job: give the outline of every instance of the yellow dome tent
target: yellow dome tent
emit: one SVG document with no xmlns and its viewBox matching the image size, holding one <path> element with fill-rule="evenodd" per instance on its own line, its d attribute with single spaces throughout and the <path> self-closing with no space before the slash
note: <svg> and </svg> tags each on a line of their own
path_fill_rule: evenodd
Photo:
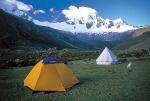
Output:
<svg viewBox="0 0 150 101">
<path fill-rule="evenodd" d="M 35 65 L 28 75 L 27 76 L 24 81 L 24 86 L 28 87 L 33 90 L 36 91 L 66 91 L 66 89 L 71 87 L 76 84 L 80 82 L 79 81 L 73 73 L 67 66 L 68 65 L 66 65 L 62 63 L 48 64 L 44 64 L 42 59 L 42 61 L 41 61 Z"/>
</svg>

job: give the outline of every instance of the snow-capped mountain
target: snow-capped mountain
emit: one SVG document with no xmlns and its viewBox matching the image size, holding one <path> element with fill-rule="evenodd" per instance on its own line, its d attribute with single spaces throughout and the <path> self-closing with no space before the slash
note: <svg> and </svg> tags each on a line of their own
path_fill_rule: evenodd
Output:
<svg viewBox="0 0 150 101">
<path fill-rule="evenodd" d="M 86 33 L 91 34 L 95 33 L 98 34 L 102 34 L 112 32 L 116 32 L 120 33 L 128 31 L 137 29 L 137 27 L 131 26 L 127 24 L 120 18 L 115 20 L 111 20 L 107 19 L 106 20 L 97 18 L 95 19 L 90 19 L 90 20 L 86 22 L 83 20 L 79 20 L 75 19 L 74 21 L 67 20 L 66 22 L 48 23 L 45 25 L 51 27 L 55 29 L 61 30 L 74 33 Z M 40 24 L 35 21 L 34 23 L 37 24 L 41 25 L 41 24 Z M 42 26 L 43 25 L 45 24 L 42 24 Z"/>
<path fill-rule="evenodd" d="M 37 25 L 49 27 L 53 28 L 60 31 L 64 32 L 64 34 L 72 34 L 79 39 L 84 40 L 82 39 L 91 40 L 100 40 L 109 41 L 120 40 L 125 38 L 131 34 L 131 32 L 138 28 L 138 27 L 133 26 L 126 23 L 120 18 L 113 20 L 108 19 L 104 19 L 98 15 L 97 11 L 94 9 L 86 7 L 80 7 L 78 8 L 74 6 L 71 6 L 67 9 L 62 10 L 62 15 L 63 13 L 66 19 L 62 22 L 58 22 L 40 21 L 33 18 L 29 15 L 29 13 L 33 13 L 36 11 L 40 11 L 38 10 L 34 10 L 33 6 L 31 5 L 27 5 L 18 1 L 14 0 L 13 1 L 9 0 L 6 2 L 5 0 L 1 0 L 3 1 L 0 1 L 0 8 L 6 11 L 7 12 L 31 21 Z"/>
<path fill-rule="evenodd" d="M 78 34 L 77 33 L 96 34 L 106 34 L 110 32 L 115 32 L 120 33 L 129 31 L 137 29 L 137 27 L 135 27 L 126 23 L 120 18 L 114 20 L 104 19 L 98 15 L 97 11 L 94 9 L 86 7 L 81 7 L 77 8 L 76 6 L 71 6 L 67 9 L 64 9 L 62 12 L 66 18 L 66 20 L 62 22 L 48 23 L 50 22 L 42 22 L 35 20 L 34 23 L 40 25 L 52 27 L 52 28 L 68 32 L 74 33 Z"/>
<path fill-rule="evenodd" d="M 31 20 L 36 24 L 39 25 L 46 26 L 59 30 L 59 31 L 67 34 L 71 34 L 75 36 L 77 38 L 81 40 L 89 41 L 92 40 L 110 41 L 120 40 L 125 39 L 131 36 L 131 32 L 132 32 L 139 27 L 130 26 L 124 23 L 123 20 L 119 19 L 115 20 L 108 20 L 110 21 L 109 23 L 107 18 L 107 20 L 98 20 L 95 24 L 95 22 L 88 23 L 90 22 L 81 22 L 80 20 L 78 21 L 76 20 L 75 22 L 71 21 L 62 22 L 52 23 L 51 23 L 47 21 L 42 22 L 37 20 L 33 20 L 35 19 Z"/>
<path fill-rule="evenodd" d="M 88 13 L 87 15 L 74 17 L 73 19 L 67 19 L 66 21 L 60 22 L 56 22 L 54 23 L 46 21 L 42 22 L 37 20 L 33 20 L 34 23 L 38 25 L 47 26 L 56 29 L 65 33 L 73 34 L 74 35 L 78 38 L 84 40 L 82 39 L 91 40 L 95 40 L 112 41 L 124 39 L 130 36 L 131 32 L 138 28 L 138 27 L 133 26 L 126 23 L 120 18 L 114 20 L 104 19 L 97 15 L 97 13 Z"/>
</svg>

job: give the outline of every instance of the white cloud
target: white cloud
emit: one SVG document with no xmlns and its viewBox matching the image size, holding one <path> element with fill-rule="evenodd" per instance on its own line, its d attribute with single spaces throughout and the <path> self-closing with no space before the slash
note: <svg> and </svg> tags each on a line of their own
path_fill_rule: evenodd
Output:
<svg viewBox="0 0 150 101">
<path fill-rule="evenodd" d="M 25 4 L 22 2 L 14 0 L 16 5 L 19 10 L 25 11 L 29 11 L 33 9 L 33 7 L 34 6 Z"/>
<path fill-rule="evenodd" d="M 36 15 L 37 14 L 44 14 L 46 12 L 43 10 L 36 10 L 32 13 Z"/>
<path fill-rule="evenodd" d="M 0 8 L 1 8 L 8 11 L 13 10 L 17 10 L 15 9 L 20 10 L 26 12 L 27 12 L 33 9 L 32 5 L 28 5 L 20 1 L 14 0 L 0 0 Z"/>
<path fill-rule="evenodd" d="M 42 14 L 46 12 L 43 10 L 34 10 L 33 6 L 31 5 L 29 5 L 17 0 L 0 0 L 0 8 L 9 13 L 13 14 L 17 16 L 19 16 L 26 19 L 31 19 L 31 17 L 28 12 L 32 12 L 34 14 L 40 14 L 38 13 Z"/>
<path fill-rule="evenodd" d="M 28 12 L 33 12 L 34 10 L 32 9 L 34 9 L 32 5 L 29 5 L 24 3 L 20 1 L 14 0 L 0 0 L 0 8 L 7 12 L 12 14 L 23 18 L 29 20 L 33 19 L 32 18 L 29 14 L 28 16 Z"/>
<path fill-rule="evenodd" d="M 62 10 L 62 12 L 65 16 L 66 18 L 73 21 L 75 19 L 87 21 L 90 14 L 91 16 L 91 14 L 95 16 L 97 15 L 97 11 L 94 9 L 86 7 L 78 7 L 78 8 L 75 6 L 71 6 L 67 9 Z"/>
<path fill-rule="evenodd" d="M 50 8 L 49 11 L 53 13 L 54 12 L 54 8 Z"/>
</svg>

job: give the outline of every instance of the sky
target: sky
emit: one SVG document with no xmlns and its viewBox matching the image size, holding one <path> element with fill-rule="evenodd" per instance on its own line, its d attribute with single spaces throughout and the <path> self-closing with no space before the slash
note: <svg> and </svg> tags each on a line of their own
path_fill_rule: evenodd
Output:
<svg viewBox="0 0 150 101">
<path fill-rule="evenodd" d="M 66 16 L 62 13 L 64 9 L 68 9 L 71 5 L 77 7 L 85 7 L 95 9 L 98 14 L 101 17 L 105 19 L 114 19 L 121 18 L 126 22 L 130 24 L 137 25 L 149 25 L 150 23 L 150 0 L 17 0 L 24 3 L 28 5 L 32 5 L 36 11 L 35 10 L 33 14 L 30 15 L 33 17 L 39 20 L 43 21 L 48 20 L 46 21 L 64 20 L 65 17 Z"/>
</svg>

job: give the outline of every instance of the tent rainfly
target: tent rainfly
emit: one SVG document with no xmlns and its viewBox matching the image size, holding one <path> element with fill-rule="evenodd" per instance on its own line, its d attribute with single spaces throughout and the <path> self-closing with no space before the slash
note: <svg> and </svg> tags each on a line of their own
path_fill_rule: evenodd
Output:
<svg viewBox="0 0 150 101">
<path fill-rule="evenodd" d="M 99 65 L 105 65 L 116 64 L 118 61 L 117 57 L 113 54 L 111 50 L 109 50 L 106 46 L 105 48 L 100 55 L 96 60 L 96 63 Z"/>
<path fill-rule="evenodd" d="M 73 73 L 68 67 L 68 66 L 62 63 L 54 63 L 57 62 L 56 58 L 52 57 L 47 57 L 46 59 L 42 60 L 36 64 L 27 76 L 24 81 L 24 86 L 25 86 L 29 88 L 34 91 L 66 91 L 66 89 L 71 87 L 76 84 L 80 82 L 79 81 Z"/>
</svg>

